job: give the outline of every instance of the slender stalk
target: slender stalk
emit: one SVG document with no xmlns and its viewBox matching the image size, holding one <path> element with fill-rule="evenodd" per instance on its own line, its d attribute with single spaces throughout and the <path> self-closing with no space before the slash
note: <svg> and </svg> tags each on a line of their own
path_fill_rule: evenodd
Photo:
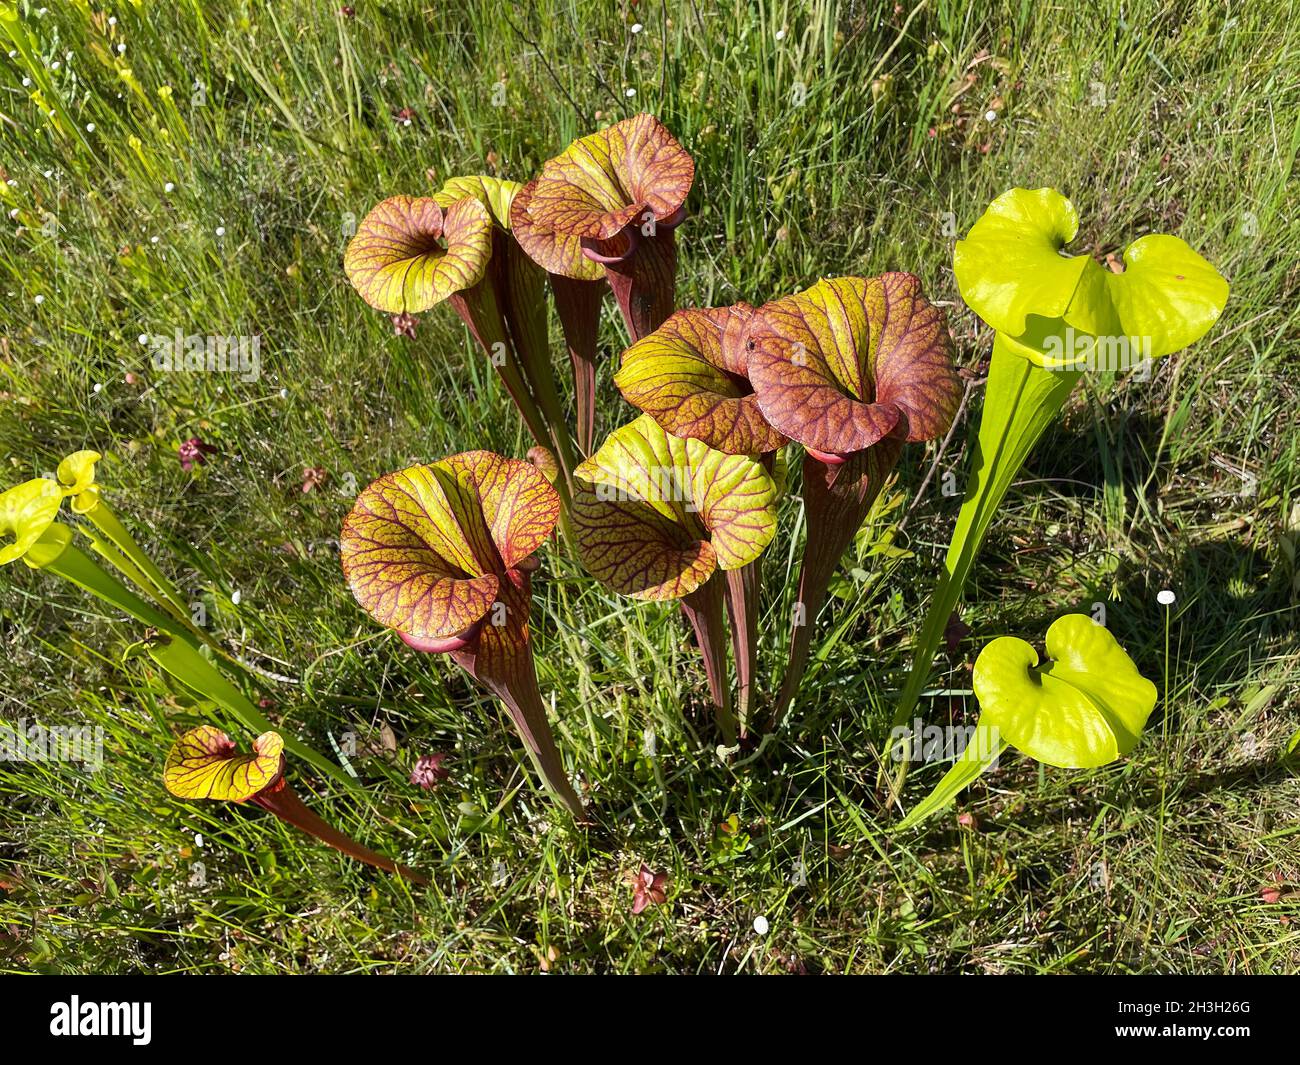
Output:
<svg viewBox="0 0 1300 1065">
<path fill-rule="evenodd" d="M 395 862 L 366 848 L 318 816 L 305 805 L 287 782 L 281 779 L 279 785 L 254 797 L 252 801 L 289 824 L 303 831 L 329 846 L 354 859 L 394 874 L 424 886 L 430 886 L 429 878 L 408 867 Z"/>
<path fill-rule="evenodd" d="M 894 435 L 863 451 L 849 455 L 843 463 L 830 465 L 809 454 L 803 463 L 803 495 L 807 530 L 795 617 L 792 622 L 791 647 L 786 671 L 773 712 L 773 729 L 780 726 L 793 703 L 808 664 L 813 626 L 824 602 L 831 579 L 845 550 L 849 547 L 901 453 L 903 440 Z"/>
<path fill-rule="evenodd" d="M 732 706 L 730 687 L 727 680 L 726 637 L 723 602 L 723 582 L 716 571 L 704 584 L 680 600 L 681 609 L 691 626 L 702 656 L 715 712 L 715 719 L 726 745 L 733 746 L 737 738 L 737 723 Z"/>
<path fill-rule="evenodd" d="M 96 505 L 85 512 L 85 516 L 144 575 L 157 591 L 157 596 L 162 604 L 170 610 L 174 610 L 182 623 L 188 623 L 188 606 L 180 592 L 138 544 L 102 498 Z M 148 590 L 148 584 L 142 586 Z"/>
<path fill-rule="evenodd" d="M 596 412 L 595 400 L 599 321 L 604 285 L 599 281 L 585 281 L 550 273 L 549 278 L 574 375 L 578 448 L 584 456 L 591 454 L 595 446 Z"/>
<path fill-rule="evenodd" d="M 491 282 L 486 277 L 471 289 L 452 295 L 448 301 L 463 320 L 501 378 L 535 441 L 550 450 L 554 445 L 546 422 L 520 373 Z"/>
<path fill-rule="evenodd" d="M 530 576 L 517 570 L 510 570 L 501 584 L 498 601 L 505 607 L 501 625 L 485 621 L 474 640 L 464 648 L 450 651 L 451 658 L 504 704 L 537 772 L 553 795 L 580 821 L 588 820 L 583 803 L 570 782 L 554 739 L 538 687 L 527 622 L 531 603 Z"/>
<path fill-rule="evenodd" d="M 572 473 L 577 464 L 575 445 L 562 406 L 551 362 L 547 327 L 544 271 L 532 262 L 513 237 L 501 230 L 494 235 L 494 249 L 490 268 L 492 281 L 498 294 L 498 303 L 515 352 L 522 376 L 540 411 L 566 481 L 571 484 Z"/>
<path fill-rule="evenodd" d="M 753 684 L 756 667 L 758 635 L 758 615 L 760 607 L 762 555 L 750 564 L 726 574 L 727 593 L 726 604 L 730 620 L 733 652 L 736 663 L 737 681 L 737 715 L 739 738 L 747 737 L 753 709 Z"/>
<path fill-rule="evenodd" d="M 941 576 L 917 642 L 913 663 L 892 719 L 895 728 L 909 719 L 929 678 L 930 669 L 952 611 L 956 608 L 976 557 L 993 518 L 1028 455 L 1049 424 L 1053 423 L 1081 375 L 1080 371 L 1050 370 L 1037 366 L 1008 347 L 999 334 L 994 343 L 980 424 L 965 496 L 948 549 Z"/>
</svg>

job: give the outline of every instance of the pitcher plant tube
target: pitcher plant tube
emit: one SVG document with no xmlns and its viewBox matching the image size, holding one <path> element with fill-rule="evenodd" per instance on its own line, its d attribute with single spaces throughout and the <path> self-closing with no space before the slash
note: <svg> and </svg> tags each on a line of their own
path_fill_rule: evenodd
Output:
<svg viewBox="0 0 1300 1065">
<path fill-rule="evenodd" d="M 143 624 L 143 639 L 137 646 L 178 683 L 216 705 L 253 731 L 271 731 L 271 723 L 243 692 L 200 652 L 193 632 L 170 615 L 140 597 L 73 543 L 74 528 L 57 520 L 67 490 L 56 481 L 45 477 L 31 480 L 0 493 L 0 541 L 13 540 L 0 546 L 0 567 L 20 560 L 28 567 L 58 576 Z M 342 768 L 291 735 L 284 740 L 292 752 L 350 789 L 357 784 Z M 79 526 L 95 544 L 95 531 Z"/>
<path fill-rule="evenodd" d="M 561 513 L 560 497 L 534 465 L 485 451 L 470 451 L 382 476 L 361 492 L 341 531 L 340 550 L 344 574 L 358 603 L 376 622 L 394 631 L 415 651 L 446 653 L 504 704 L 537 771 L 557 799 L 578 819 L 584 819 L 583 805 L 570 783 L 550 728 L 536 680 L 529 624 L 534 553 L 551 536 Z"/>
<path fill-rule="evenodd" d="M 486 177 L 451 178 L 434 197 L 395 196 L 381 202 L 366 215 L 347 248 L 343 265 L 350 281 L 368 305 L 391 314 L 420 313 L 446 300 L 456 311 L 501 378 L 536 443 L 555 451 L 567 482 L 577 458 L 551 366 L 547 338 L 544 274 L 521 249 L 510 230 L 510 209 L 519 184 Z"/>
<path fill-rule="evenodd" d="M 787 440 L 766 421 L 749 380 L 747 340 L 755 309 L 743 303 L 727 307 L 675 311 L 660 327 L 625 350 L 614 382 L 626 399 L 674 436 L 696 440 L 722 453 L 755 456 L 771 474 L 776 454 Z M 737 715 L 741 737 L 746 736 L 752 713 L 757 652 L 762 557 L 743 567 L 727 571 L 726 603 L 730 617 L 738 684 Z"/>
<path fill-rule="evenodd" d="M 241 754 L 228 735 L 206 724 L 187 731 L 171 747 L 164 770 L 164 785 L 172 795 L 185 800 L 224 800 L 239 804 L 250 802 L 273 813 L 277 817 L 349 857 L 425 886 L 429 885 L 428 877 L 367 849 L 319 817 L 305 805 L 287 781 L 283 738 L 275 731 L 264 732 L 254 740 L 251 753 Z"/>
<path fill-rule="evenodd" d="M 694 179 L 694 160 L 660 121 L 650 114 L 640 114 L 572 142 L 564 152 L 546 162 L 531 189 L 525 210 L 530 225 L 567 243 L 576 239 L 584 255 L 603 266 L 633 343 L 658 328 L 674 309 L 677 256 L 675 229 L 686 217 L 685 203 Z"/>
<path fill-rule="evenodd" d="M 906 273 L 888 273 L 873 278 L 847 277 L 823 280 L 804 292 L 762 306 L 749 330 L 747 368 L 761 412 L 772 427 L 804 446 L 803 495 L 807 531 L 787 669 L 775 704 L 774 721 L 779 724 L 795 698 L 808 662 L 812 628 L 837 565 L 899 459 L 904 443 L 932 440 L 947 432 L 959 403 L 961 387 L 952 362 L 953 345 L 940 311 L 925 299 L 918 278 Z"/>
<path fill-rule="evenodd" d="M 1045 641 L 1048 661 L 1042 663 L 1032 645 L 1017 637 L 1001 636 L 985 646 L 975 662 L 972 687 L 981 707 L 973 738 L 929 796 L 912 809 L 897 828 L 909 830 L 951 803 L 960 791 L 993 766 L 1008 745 L 1046 765 L 1061 768 L 1091 768 L 1106 765 L 1128 754 L 1137 744 L 1158 698 L 1155 685 L 1143 676 L 1113 635 L 1087 615 L 1072 614 L 1059 617 L 1048 629 Z M 909 756 L 905 746 L 898 753 Z"/>
<path fill-rule="evenodd" d="M 1178 351 L 1200 339 L 1216 322 L 1229 296 L 1229 285 L 1208 262 L 1177 237 L 1159 234 L 1144 235 L 1124 250 L 1122 273 L 1110 272 L 1087 255 L 1069 255 L 1064 250 L 1078 232 L 1078 216 L 1071 202 L 1053 188 L 1015 188 L 996 198 L 954 251 L 954 272 L 963 300 L 995 333 L 982 413 L 964 497 L 939 580 L 917 642 L 913 663 L 894 714 L 895 727 L 909 719 L 929 678 L 931 664 L 992 519 L 1033 446 L 1057 416 L 1085 370 L 1149 370 L 1151 361 Z"/>
<path fill-rule="evenodd" d="M 777 488 L 763 464 L 747 455 L 728 455 L 694 439 L 684 439 L 667 433 L 650 415 L 643 415 L 611 434 L 593 456 L 580 465 L 576 473 L 572 517 L 579 554 L 589 573 L 615 592 L 646 601 L 678 600 L 694 632 L 702 655 L 716 718 L 726 744 L 736 743 L 737 727 L 728 680 L 722 585 L 717 573 L 740 570 L 756 560 L 775 535 Z"/>
<path fill-rule="evenodd" d="M 596 375 L 598 356 L 598 332 L 601 308 L 606 287 L 604 266 L 584 254 L 580 238 L 554 232 L 533 218 L 529 209 L 536 184 L 536 178 L 523 186 L 514 196 L 510 210 L 512 232 L 527 255 L 546 271 L 571 362 L 574 379 L 578 447 L 586 457 L 594 447 L 596 427 Z"/>
</svg>

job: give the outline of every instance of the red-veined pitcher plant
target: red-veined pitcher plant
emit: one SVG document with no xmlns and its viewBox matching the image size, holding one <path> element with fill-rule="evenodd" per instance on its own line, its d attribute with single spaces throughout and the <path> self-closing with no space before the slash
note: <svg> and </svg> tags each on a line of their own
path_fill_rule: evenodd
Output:
<svg viewBox="0 0 1300 1065">
<path fill-rule="evenodd" d="M 755 309 L 743 303 L 728 307 L 676 311 L 656 330 L 627 348 L 614 381 L 626 399 L 674 436 L 698 441 L 722 453 L 757 457 L 769 474 L 773 473 L 776 456 L 787 439 L 765 420 L 747 376 L 747 336 Z M 726 571 L 726 601 L 730 617 L 738 680 L 737 715 L 741 737 L 747 734 L 754 698 L 762 558 Z"/>
<path fill-rule="evenodd" d="M 511 206 L 521 187 L 515 182 L 479 176 L 452 178 L 432 197 L 395 196 L 381 202 L 366 215 L 346 251 L 344 265 L 349 279 L 367 304 L 388 313 L 419 313 L 445 301 L 451 304 L 500 376 L 535 441 L 558 456 L 565 491 L 577 457 L 550 360 L 547 326 L 544 274 L 520 246 L 511 230 Z"/>
<path fill-rule="evenodd" d="M 747 333 L 747 372 L 763 416 L 772 427 L 804 446 L 803 497 L 807 530 L 787 671 L 777 698 L 774 719 L 779 722 L 795 697 L 808 661 L 812 629 L 839 559 L 862 524 L 880 490 L 900 458 L 905 443 L 933 440 L 947 432 L 958 406 L 961 389 L 952 361 L 953 345 L 940 311 L 924 298 L 918 278 L 906 273 L 887 273 L 875 278 L 844 277 L 820 281 L 809 289 L 760 307 Z"/>
<path fill-rule="evenodd" d="M 737 728 L 728 678 L 721 575 L 749 567 L 772 540 L 776 530 L 776 486 L 761 462 L 747 455 L 729 455 L 700 441 L 671 435 L 649 415 L 643 415 L 611 434 L 596 452 L 576 470 L 572 517 L 579 554 L 589 572 L 612 590 L 640 600 L 679 601 L 699 643 L 717 719 L 725 744 L 735 744 Z"/>
<path fill-rule="evenodd" d="M 359 604 L 378 623 L 394 631 L 415 651 L 446 653 L 504 704 L 540 776 L 556 797 L 576 818 L 584 819 L 583 804 L 566 775 L 538 689 L 530 636 L 531 574 L 538 565 L 535 553 L 551 536 L 561 513 L 561 498 L 534 465 L 485 451 L 471 451 L 383 476 L 361 491 L 339 537 L 343 572 Z"/>
</svg>

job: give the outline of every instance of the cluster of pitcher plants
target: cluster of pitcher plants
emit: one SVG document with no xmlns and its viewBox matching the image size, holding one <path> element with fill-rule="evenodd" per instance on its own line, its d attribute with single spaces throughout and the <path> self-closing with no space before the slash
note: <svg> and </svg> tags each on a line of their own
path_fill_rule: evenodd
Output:
<svg viewBox="0 0 1300 1065">
<path fill-rule="evenodd" d="M 636 600 L 676 601 L 698 649 L 723 756 L 756 733 L 776 730 L 796 708 L 821 610 L 840 561 L 899 462 L 924 459 L 922 444 L 948 437 L 964 397 L 947 322 L 911 272 L 825 278 L 792 295 L 726 306 L 677 308 L 675 281 L 695 162 L 660 120 L 644 113 L 574 141 L 525 184 L 486 176 L 454 177 L 431 196 L 393 195 L 368 212 L 344 255 L 345 274 L 364 301 L 403 322 L 447 302 L 502 380 L 534 445 L 523 459 L 471 450 L 381 476 L 360 493 L 339 537 L 343 574 L 362 609 L 413 651 L 448 655 L 504 705 L 543 783 L 577 820 L 591 816 L 551 731 L 533 660 L 529 606 L 543 548 L 570 553 L 601 585 Z M 995 333 L 963 503 L 896 708 L 894 725 L 912 718 L 978 550 L 1018 471 L 1085 371 L 1136 370 L 1201 338 L 1228 299 L 1228 283 L 1176 236 L 1147 235 L 1128 246 L 1119 269 L 1064 251 L 1079 229 L 1074 207 L 1055 189 L 1016 189 L 997 197 L 956 248 L 954 268 L 962 299 Z M 284 750 L 349 783 L 332 762 L 277 732 L 200 650 L 212 641 L 189 624 L 174 590 L 100 501 L 87 452 L 61 466 L 58 481 L 32 481 L 0 496 L 0 532 L 14 535 L 0 562 L 21 558 L 103 597 L 148 625 L 147 649 L 172 675 L 221 704 L 258 737 L 246 756 L 215 726 L 202 726 L 181 737 L 167 763 L 166 784 L 177 796 L 254 802 L 361 860 L 419 879 L 315 820 L 284 782 Z M 1107 764 L 1135 746 L 1158 697 L 1111 634 L 1087 617 L 1067 614 L 1046 631 L 1047 659 L 1012 635 L 990 641 L 975 662 L 974 688 L 991 742 L 972 746 L 903 824 L 909 827 L 949 802 L 1009 745 L 1048 765 L 1077 768 Z M 802 560 L 783 676 L 760 677 L 757 655 L 765 551 L 777 533 L 779 505 L 792 480 L 794 444 L 801 448 Z M 628 338 L 612 379 L 629 408 L 597 410 L 598 330 L 607 291 L 612 294 Z M 69 495 L 93 549 L 157 601 L 146 605 L 73 546 L 53 515 Z M 549 306 L 558 317 L 572 379 L 557 377 L 549 343 Z"/>
</svg>

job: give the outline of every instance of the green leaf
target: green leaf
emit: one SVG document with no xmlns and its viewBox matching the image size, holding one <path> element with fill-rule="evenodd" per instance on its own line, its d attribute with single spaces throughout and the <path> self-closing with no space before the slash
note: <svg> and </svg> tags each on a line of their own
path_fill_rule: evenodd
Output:
<svg viewBox="0 0 1300 1065">
<path fill-rule="evenodd" d="M 1086 615 L 1070 614 L 1057 619 L 1048 630 L 1045 643 L 1050 661 L 1042 666 L 1032 645 L 1015 637 L 1001 637 L 986 645 L 974 666 L 973 687 L 981 705 L 980 725 L 996 728 L 1010 745 L 1038 760 L 1061 768 L 1087 768 L 1105 765 L 1132 751 L 1157 701 L 1156 687 L 1139 673 L 1135 665 L 1109 631 Z"/>
<path fill-rule="evenodd" d="M 1062 317 L 1069 306 L 1089 260 L 1087 256 L 1064 257 L 1059 252 L 1076 237 L 1079 218 L 1071 202 L 1053 188 L 1025 189 L 1015 187 L 996 198 L 955 249 L 953 269 L 963 300 L 977 315 L 996 330 L 1017 337 L 1026 331 L 1028 316 Z"/>
<path fill-rule="evenodd" d="M 344 265 L 348 278 L 367 304 L 387 313 L 422 312 L 481 281 L 492 253 L 493 217 L 483 202 L 470 196 L 455 203 L 444 213 L 435 199 L 397 196 L 382 201 L 366 215 L 345 252 Z"/>
<path fill-rule="evenodd" d="M 911 274 L 890 273 L 872 278 L 847 277 L 825 280 L 798 294 L 762 306 L 750 328 L 747 370 L 763 415 L 776 430 L 818 452 L 845 455 L 868 448 L 904 424 L 908 441 L 930 440 L 947 432 L 963 391 L 952 364 L 953 345 L 941 313 L 922 295 L 919 280 Z"/>
<path fill-rule="evenodd" d="M 762 464 L 747 456 L 724 454 L 696 440 L 685 440 L 667 433 L 647 414 L 611 434 L 596 453 L 576 469 L 573 523 L 582 560 L 593 576 L 622 594 L 650 600 L 679 599 L 701 586 L 716 570 L 736 570 L 757 558 L 776 534 L 776 488 Z"/>
<path fill-rule="evenodd" d="M 0 565 L 9 564 L 25 556 L 55 521 L 65 494 L 56 482 L 47 478 L 36 478 L 20 484 L 0 493 L 0 559 Z M 11 536 L 11 542 L 4 543 Z"/>
<path fill-rule="evenodd" d="M 675 312 L 660 327 L 625 350 L 614 382 L 629 403 L 653 417 L 668 432 L 678 437 L 698 439 L 712 448 L 731 454 L 755 454 L 777 450 L 786 439 L 766 422 L 747 378 L 746 334 L 755 309 L 744 303 L 725 308 L 691 309 Z"/>
<path fill-rule="evenodd" d="M 960 756 L 928 796 L 910 810 L 904 818 L 896 827 L 895 831 L 902 831 L 915 827 L 952 803 L 961 791 L 970 786 L 977 778 L 994 765 L 1007 746 L 1004 740 L 986 741 L 987 734 L 977 726 L 976 737 L 966 747 Z"/>
<path fill-rule="evenodd" d="M 990 526 L 1031 449 L 1060 412 L 1081 375 L 1079 371 L 1049 369 L 1021 356 L 1012 341 L 1000 332 L 995 337 L 977 438 L 963 500 L 945 558 L 944 571 L 935 589 L 917 644 L 914 662 L 899 699 L 892 722 L 897 727 L 908 720 L 928 679 L 929 671 L 950 616 L 960 600 L 966 582 Z"/>
<path fill-rule="evenodd" d="M 1199 255 L 1178 237 L 1155 234 L 1139 238 L 1124 251 L 1125 271 L 1116 275 L 1086 255 L 1065 256 L 1064 249 L 1077 233 L 1078 219 L 1073 205 L 1054 189 L 1016 189 L 998 196 L 954 250 L 954 271 L 964 302 L 1026 358 L 1045 366 L 1125 368 L 1181 350 L 1203 336 L 1219 317 L 1229 295 L 1229 284 Z M 1098 354 L 1108 355 L 1115 364 L 1094 362 Z M 1126 359 L 1122 363 L 1113 357 L 1122 352 Z"/>
</svg>

